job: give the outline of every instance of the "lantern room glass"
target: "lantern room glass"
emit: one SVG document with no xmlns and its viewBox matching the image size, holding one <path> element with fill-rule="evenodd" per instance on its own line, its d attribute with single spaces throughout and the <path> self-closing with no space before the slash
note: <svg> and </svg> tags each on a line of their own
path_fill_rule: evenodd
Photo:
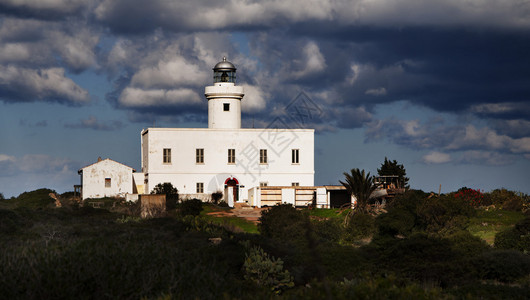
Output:
<svg viewBox="0 0 530 300">
<path fill-rule="evenodd" d="M 214 74 L 214 83 L 225 82 L 236 83 L 236 72 L 234 71 L 215 71 Z"/>
</svg>

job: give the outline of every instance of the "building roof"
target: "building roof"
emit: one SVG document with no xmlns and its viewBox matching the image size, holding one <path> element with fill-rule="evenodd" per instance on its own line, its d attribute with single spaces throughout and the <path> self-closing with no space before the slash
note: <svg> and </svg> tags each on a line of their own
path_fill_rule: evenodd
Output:
<svg viewBox="0 0 530 300">
<path fill-rule="evenodd" d="M 113 160 L 109 158 L 104 159 L 98 158 L 98 161 L 89 165 L 86 166 L 78 170 L 78 174 L 81 174 L 83 170 L 84 169 L 102 162 L 106 161 L 110 161 L 124 166 L 128 168 L 132 169 L 133 172 L 137 172 L 136 171 L 135 169 L 131 167 Z"/>
</svg>

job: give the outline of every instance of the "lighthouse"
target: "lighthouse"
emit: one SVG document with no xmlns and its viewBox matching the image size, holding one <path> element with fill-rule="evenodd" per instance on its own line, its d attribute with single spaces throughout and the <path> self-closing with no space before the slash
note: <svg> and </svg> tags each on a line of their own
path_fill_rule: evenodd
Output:
<svg viewBox="0 0 530 300">
<path fill-rule="evenodd" d="M 223 56 L 223 60 L 215 65 L 213 69 L 213 85 L 205 87 L 205 95 L 208 101 L 208 128 L 213 129 L 241 129 L 241 101 L 244 95 L 243 87 L 236 85 L 236 67 Z"/>
<path fill-rule="evenodd" d="M 314 182 L 314 129 L 280 128 L 241 128 L 241 102 L 244 96 L 244 89 L 236 83 L 236 67 L 225 57 L 213 67 L 213 84 L 207 83 L 204 91 L 208 107 L 208 128 L 162 128 L 158 127 L 142 129 L 141 135 L 142 176 L 136 175 L 135 182 L 139 184 L 138 190 L 142 189 L 149 194 L 158 184 L 168 182 L 177 188 L 182 198 L 195 198 L 208 201 L 214 192 L 222 192 L 224 200 L 231 206 L 237 202 L 248 202 L 255 206 L 274 205 L 279 201 L 289 201 L 295 206 L 296 197 L 306 197 L 309 202 L 313 200 L 313 192 L 305 191 L 294 193 L 295 189 L 312 186 Z M 280 199 L 281 194 L 264 196 L 263 202 L 258 194 L 265 187 L 276 187 L 288 187 L 291 194 Z"/>
</svg>

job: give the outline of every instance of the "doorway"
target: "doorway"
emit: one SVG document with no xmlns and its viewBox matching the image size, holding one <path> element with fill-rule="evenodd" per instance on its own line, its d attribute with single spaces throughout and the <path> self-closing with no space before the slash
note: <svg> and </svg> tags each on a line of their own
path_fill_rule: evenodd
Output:
<svg viewBox="0 0 530 300">
<path fill-rule="evenodd" d="M 237 179 L 233 177 L 232 177 L 225 179 L 225 191 L 232 191 L 233 194 L 232 195 L 235 203 L 239 201 L 239 183 Z"/>
</svg>

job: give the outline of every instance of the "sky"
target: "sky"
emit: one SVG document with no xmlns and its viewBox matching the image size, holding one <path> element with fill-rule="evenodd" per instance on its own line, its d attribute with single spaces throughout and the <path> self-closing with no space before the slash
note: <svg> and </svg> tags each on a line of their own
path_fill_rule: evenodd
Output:
<svg viewBox="0 0 530 300">
<path fill-rule="evenodd" d="M 242 106 L 243 127 L 267 127 L 279 116 L 285 116 L 302 99 L 312 107 L 301 123 L 291 117 L 284 125 L 289 128 L 315 128 L 315 185 L 338 184 L 345 171 L 358 167 L 375 174 L 386 156 L 404 165 L 412 188 L 433 191 L 451 192 L 464 186 L 487 191 L 502 187 L 530 194 L 530 2 L 526 0 L 364 0 L 354 1 L 332 0 L 253 1 L 237 0 L 203 1 L 137 0 L 0 0 L 0 181 L 0 193 L 8 197 L 46 186 L 59 192 L 71 191 L 81 180 L 76 171 L 100 158 L 110 158 L 140 170 L 140 131 L 148 127 L 207 127 L 207 101 L 204 96 L 204 87 L 212 84 L 212 67 L 225 56 L 237 67 L 238 84 L 246 88 Z"/>
</svg>

